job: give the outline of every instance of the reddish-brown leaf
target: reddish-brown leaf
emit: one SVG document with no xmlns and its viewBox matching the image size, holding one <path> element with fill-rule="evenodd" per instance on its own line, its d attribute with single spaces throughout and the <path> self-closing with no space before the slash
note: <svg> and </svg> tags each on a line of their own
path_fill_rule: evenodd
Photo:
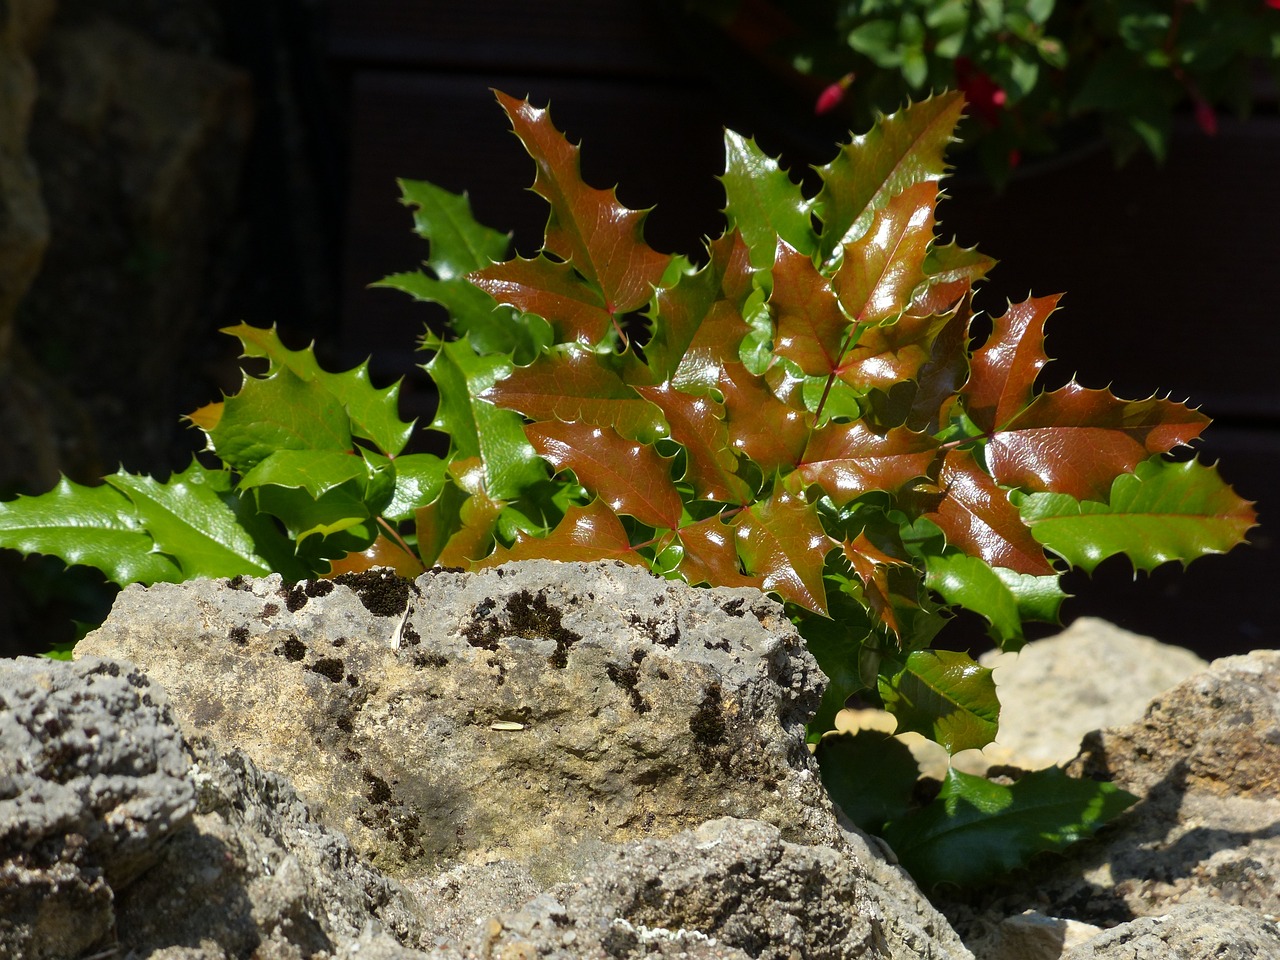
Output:
<svg viewBox="0 0 1280 960">
<path fill-rule="evenodd" d="M 610 428 L 575 422 L 546 421 L 524 426 L 526 435 L 536 451 L 558 471 L 572 469 L 581 484 L 604 501 L 616 513 L 630 515 L 654 528 L 675 528 L 679 523 L 683 507 L 681 499 L 670 477 L 671 462 L 659 455 L 654 446 L 626 439 Z"/>
<path fill-rule="evenodd" d="M 833 286 L 846 315 L 861 323 L 879 323 L 897 318 L 910 304 L 912 292 L 925 280 L 924 261 L 933 237 L 934 210 L 937 194 L 937 182 L 930 180 L 909 187 L 876 212 L 871 227 L 862 238 L 844 246 L 844 259 L 833 280 Z"/>
<path fill-rule="evenodd" d="M 968 330 L 972 315 L 970 297 L 965 297 L 932 343 L 930 359 L 918 371 L 908 411 L 902 421 L 912 430 L 937 432 L 946 421 L 950 407 L 968 375 Z"/>
<path fill-rule="evenodd" d="M 953 450 L 944 459 L 939 480 L 944 495 L 935 510 L 923 515 L 941 529 L 950 544 L 968 555 L 980 558 L 990 566 L 1007 568 L 1019 573 L 1046 576 L 1055 572 L 1008 497 L 967 451 Z"/>
<path fill-rule="evenodd" d="M 827 376 L 839 367 L 841 350 L 850 326 L 850 320 L 841 310 L 827 280 L 821 276 L 808 256 L 779 241 L 773 273 L 773 290 L 769 302 L 773 310 L 776 327 L 774 350 L 776 354 L 792 361 L 808 376 Z"/>
<path fill-rule="evenodd" d="M 1073 381 L 1059 390 L 1041 394 L 1003 429 L 991 436 L 987 449 L 987 462 L 998 483 L 1034 490 L 1069 494 L 1073 498 L 1107 502 L 1115 477 L 1133 470 L 1143 460 L 1192 441 L 1210 422 L 1208 417 L 1182 404 L 1157 397 L 1139 401 L 1123 401 L 1106 390 L 1086 389 Z"/>
<path fill-rule="evenodd" d="M 769 388 L 765 379 L 751 374 L 741 362 L 725 362 L 718 385 L 724 397 L 729 442 L 736 451 L 754 461 L 764 475 L 768 475 L 779 469 L 792 470 L 800 460 L 814 421 L 814 416 L 803 408 L 784 404 Z"/>
<path fill-rule="evenodd" d="M 633 549 L 617 515 L 598 499 L 584 507 L 574 506 L 569 508 L 556 528 L 547 537 L 538 537 L 522 533 L 517 534 L 516 542 L 509 548 L 500 545 L 491 555 L 476 563 L 470 564 L 472 568 L 490 567 L 511 561 L 533 559 L 547 559 L 565 562 L 587 562 L 612 559 L 647 567 L 647 561 Z"/>
<path fill-rule="evenodd" d="M 426 540 L 439 539 L 442 533 L 452 530 L 434 562 L 444 566 L 466 567 L 481 559 L 490 551 L 498 515 L 506 504 L 487 493 L 485 468 L 480 458 L 472 457 L 454 461 L 447 470 L 459 487 L 469 495 L 458 508 L 456 522 L 450 515 L 449 505 L 444 498 L 417 511 L 417 525 L 420 544 Z"/>
<path fill-rule="evenodd" d="M 969 380 L 962 391 L 967 399 L 966 409 L 973 422 L 988 433 L 1005 425 L 1032 401 L 1034 380 L 1048 360 L 1044 347 L 1044 326 L 1049 316 L 1056 310 L 1060 295 L 1029 299 L 1010 306 L 1002 317 L 993 318 L 993 331 L 982 347 L 973 353 Z"/>
<path fill-rule="evenodd" d="M 818 485 L 840 506 L 872 490 L 893 492 L 914 478 L 925 476 L 937 456 L 938 444 L 931 436 L 897 426 L 883 434 L 876 433 L 860 422 L 854 423 L 831 423 L 812 433 L 796 471 L 809 483 Z"/>
<path fill-rule="evenodd" d="M 888 572 L 891 567 L 910 565 L 908 560 L 890 555 L 882 550 L 868 538 L 865 532 L 861 532 L 853 541 L 847 541 L 842 544 L 842 551 L 863 584 L 865 598 L 873 613 L 896 634 L 901 632 L 897 613 L 892 603 Z"/>
<path fill-rule="evenodd" d="M 610 426 L 626 437 L 648 443 L 667 432 L 661 411 L 639 395 L 613 372 L 600 364 L 594 353 L 570 347 L 542 354 L 530 365 L 516 368 L 510 376 L 496 383 L 481 394 L 481 398 L 504 408 L 514 410 L 533 420 L 583 421 L 600 426 Z"/>
<path fill-rule="evenodd" d="M 682 528 L 678 531 L 684 550 L 679 569 L 689 584 L 705 583 L 715 586 L 762 588 L 761 577 L 745 575 L 739 570 L 739 559 L 734 528 L 723 524 L 718 515 Z"/>
<path fill-rule="evenodd" d="M 761 589 L 777 593 L 781 598 L 823 615 L 827 614 L 825 587 L 822 576 L 826 556 L 836 544 L 823 530 L 815 506 L 779 488 L 769 499 L 759 501 L 737 515 L 735 524 L 738 552 L 748 572 L 762 577 Z"/>
<path fill-rule="evenodd" d="M 925 269 L 928 276 L 928 286 L 916 291 L 910 311 L 913 315 L 924 316 L 949 312 L 972 290 L 973 284 L 980 280 L 996 265 L 996 261 L 972 248 L 963 248 L 954 243 L 932 246 L 926 258 Z"/>
<path fill-rule="evenodd" d="M 326 579 L 332 579 L 347 573 L 358 573 L 381 567 L 392 568 L 398 576 L 412 580 L 424 572 L 423 565 L 416 556 L 406 550 L 399 544 L 380 534 L 369 548 L 361 552 L 349 553 L 341 558 L 330 561 L 330 570 L 322 576 Z"/>
<path fill-rule="evenodd" d="M 532 188 L 552 205 L 546 232 L 545 250 L 569 262 L 589 281 L 598 285 L 606 299 L 606 308 L 611 314 L 634 311 L 648 302 L 671 258 L 652 249 L 643 241 L 644 212 L 631 210 L 620 204 L 612 190 L 601 190 L 587 186 L 581 178 L 578 147 L 570 143 L 552 124 L 548 111 L 497 91 L 496 97 L 510 118 L 514 131 L 536 163 L 537 174 Z"/>
<path fill-rule="evenodd" d="M 853 386 L 863 388 L 872 387 L 884 390 L 899 382 L 914 379 L 923 365 L 930 360 L 933 343 L 952 317 L 945 315 L 916 316 L 904 315 L 897 322 L 883 325 L 865 325 L 860 328 L 857 341 L 845 355 L 838 372 L 840 379 Z"/>
<path fill-rule="evenodd" d="M 486 291 L 499 302 L 542 317 L 552 326 L 557 342 L 578 342 L 589 345 L 597 343 L 605 337 L 612 324 L 612 318 L 598 289 L 584 282 L 568 263 L 553 261 L 541 256 L 532 259 L 514 258 L 471 273 L 467 278 L 473 285 Z"/>
<path fill-rule="evenodd" d="M 692 484 L 697 497 L 725 502 L 740 503 L 751 499 L 752 491 L 737 473 L 738 460 L 728 443 L 728 433 L 723 419 L 724 411 L 723 405 L 709 397 L 690 394 L 675 389 L 669 382 L 656 386 L 635 388 L 637 392 L 661 409 L 670 427 L 670 438 L 680 443 L 686 451 L 686 472 L 683 478 Z"/>
</svg>

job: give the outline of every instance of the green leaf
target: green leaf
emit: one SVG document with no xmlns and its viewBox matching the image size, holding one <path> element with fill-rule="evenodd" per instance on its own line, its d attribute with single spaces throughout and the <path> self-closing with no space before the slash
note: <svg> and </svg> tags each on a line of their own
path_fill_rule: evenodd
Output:
<svg viewBox="0 0 1280 960">
<path fill-rule="evenodd" d="M 879 731 L 863 730 L 854 733 L 829 733 L 819 741 L 815 753 L 824 787 L 846 816 L 861 829 L 872 832 L 881 832 L 886 821 L 896 820 L 907 812 L 920 773 L 918 764 L 910 750 L 901 740 Z"/>
<path fill-rule="evenodd" d="M 400 179 L 398 183 L 401 189 L 403 204 L 414 208 L 414 230 L 419 235 L 430 242 L 430 250 L 427 264 L 442 281 L 461 278 L 472 271 L 504 258 L 510 244 L 510 236 L 479 224 L 474 218 L 467 193 L 455 194 L 428 182 Z"/>
<path fill-rule="evenodd" d="M 283 346 L 274 329 L 256 328 L 243 323 L 222 330 L 241 339 L 245 357 L 265 357 L 269 362 L 269 376 L 286 369 L 311 386 L 313 396 L 327 407 L 343 410 L 349 419 L 349 433 L 373 442 L 382 453 L 395 456 L 403 449 L 413 431 L 413 424 L 402 421 L 398 414 L 399 383 L 380 389 L 372 387 L 367 361 L 346 372 L 335 374 L 321 369 L 310 347 L 295 352 Z"/>
<path fill-rule="evenodd" d="M 86 487 L 62 478 L 54 489 L 38 496 L 25 496 L 0 504 L 0 546 L 17 550 L 26 556 L 34 553 L 55 556 L 70 565 L 80 564 L 98 568 L 112 581 L 122 586 L 132 583 L 179 582 L 184 578 L 181 568 L 172 560 L 157 551 L 154 540 L 144 529 L 132 500 L 124 493 L 110 485 Z"/>
<path fill-rule="evenodd" d="M 522 418 L 479 397 L 510 371 L 512 365 L 503 357 L 478 357 L 465 338 L 443 344 L 425 368 L 436 385 L 441 400 L 431 427 L 450 435 L 454 451 L 462 458 L 481 457 L 486 472 L 485 487 L 497 499 L 515 499 L 520 491 L 545 479 L 545 468 L 524 434 Z"/>
<path fill-rule="evenodd" d="M 959 553 L 948 553 L 943 556 L 926 556 L 926 585 L 949 602 L 982 615 L 988 620 L 993 636 L 1005 650 L 1017 650 L 1024 642 L 1023 622 L 1028 619 L 1057 623 L 1059 607 L 1067 595 L 1060 589 L 1058 575 L 1036 576 L 1021 574 L 1002 568 L 992 568 L 982 560 Z"/>
<path fill-rule="evenodd" d="M 240 488 L 246 490 L 270 484 L 286 487 L 301 488 L 314 498 L 357 478 L 368 479 L 369 470 L 365 462 L 352 452 L 343 452 L 328 450 L 301 450 L 283 449 L 273 453 L 261 461 L 241 479 Z"/>
<path fill-rule="evenodd" d="M 448 461 L 432 454 L 411 454 L 397 457 L 394 461 L 395 484 L 392 498 L 381 514 L 389 521 L 396 523 L 412 518 L 416 509 L 435 500 L 442 490 Z"/>
<path fill-rule="evenodd" d="M 980 748 L 993 741 L 997 733 L 1000 707 L 990 669 L 980 666 L 965 653 L 945 650 L 914 651 L 901 662 L 889 673 L 882 671 L 879 682 L 879 690 L 886 709 L 897 718 L 899 732 L 915 731 L 940 744 L 953 754 L 965 749 Z"/>
<path fill-rule="evenodd" d="M 729 228 L 739 231 L 750 253 L 750 263 L 766 282 L 774 263 L 779 238 L 806 256 L 812 256 L 817 250 L 818 242 L 811 223 L 812 202 L 804 197 L 800 187 L 774 159 L 767 156 L 753 141 L 727 129 L 725 133 L 726 167 L 722 180 L 726 195 L 726 214 Z"/>
<path fill-rule="evenodd" d="M 175 559 L 182 571 L 182 579 L 230 577 L 238 575 L 263 576 L 273 571 L 271 565 L 258 554 L 255 542 L 223 498 L 231 490 L 231 480 L 227 471 L 210 471 L 194 460 L 187 469 L 160 483 L 150 477 L 128 474 L 122 470 L 105 478 L 106 482 L 130 497 L 139 520 L 155 543 L 155 549 Z"/>
<path fill-rule="evenodd" d="M 936 801 L 889 824 L 883 834 L 908 872 L 926 890 L 946 882 L 968 890 L 1028 863 L 1037 853 L 1057 851 L 1088 837 L 1138 800 L 1112 783 L 1070 779 L 1058 767 L 1028 773 L 1009 787 L 951 769 Z"/>
<path fill-rule="evenodd" d="M 1202 555 L 1222 553 L 1243 542 L 1248 531 L 1257 523 L 1252 503 L 1241 499 L 1220 477 L 1215 466 L 1207 466 L 1193 460 L 1178 464 L 1156 457 L 1139 464 L 1133 472 L 1116 477 L 1107 503 L 1078 501 L 1068 495 L 1042 493 L 1014 495 L 1017 506 L 1034 539 L 1075 566 L 1090 572 L 1104 559 L 1123 552 L 1138 570 L 1149 571 L 1163 563 L 1176 560 L 1184 564 Z"/>
<path fill-rule="evenodd" d="M 942 179 L 947 169 L 943 155 L 964 109 L 964 98 L 957 90 L 939 94 L 880 120 L 868 133 L 853 138 L 829 164 L 817 169 L 825 184 L 814 202 L 814 211 L 823 224 L 819 256 L 824 263 L 841 247 L 866 235 L 876 212 L 892 199 L 918 183 Z"/>
</svg>

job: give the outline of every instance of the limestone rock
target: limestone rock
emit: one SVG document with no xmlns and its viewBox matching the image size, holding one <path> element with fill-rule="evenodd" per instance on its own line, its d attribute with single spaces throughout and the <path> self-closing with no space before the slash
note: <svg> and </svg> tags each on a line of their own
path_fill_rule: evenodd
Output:
<svg viewBox="0 0 1280 960">
<path fill-rule="evenodd" d="M 89 657 L 71 666 L 34 658 L 0 661 L 0 889 L 0 955 L 30 958 L 76 956 L 110 932 L 113 923 L 112 888 L 125 886 L 160 858 L 162 841 L 189 819 L 196 803 L 178 733 L 162 693 L 132 667 Z"/>
<path fill-rule="evenodd" d="M 1062 960 L 1258 960 L 1280 957 L 1280 927 L 1275 918 L 1268 918 L 1248 909 L 1205 904 L 1175 906 L 1163 915 L 1138 919 L 1114 928 L 1062 954 Z"/>
<path fill-rule="evenodd" d="M 997 743 L 999 755 L 989 746 L 986 754 L 1028 769 L 1068 763 L 1079 752 L 1081 738 L 1091 731 L 1137 722 L 1147 702 L 1208 665 L 1192 652 L 1126 631 L 1099 619 L 1080 618 L 1056 636 L 1032 642 L 1016 653 L 990 652 L 979 658 L 982 665 L 993 669 L 1001 704 L 1001 720 Z"/>
<path fill-rule="evenodd" d="M 286 776 L 321 814 L 390 875 L 421 884 L 452 867 L 503 860 L 522 865 L 540 885 L 565 879 L 616 843 L 670 835 L 722 815 L 776 823 L 790 842 L 837 843 L 833 812 L 802 736 L 825 680 L 779 606 L 753 590 L 694 589 L 622 564 L 564 564 L 536 561 L 470 574 L 433 570 L 413 584 L 376 573 L 285 587 L 278 577 L 248 581 L 131 587 L 121 594 L 107 623 L 79 645 L 76 652 L 131 658 L 168 689 L 184 730 L 241 748 L 258 766 Z"/>
</svg>

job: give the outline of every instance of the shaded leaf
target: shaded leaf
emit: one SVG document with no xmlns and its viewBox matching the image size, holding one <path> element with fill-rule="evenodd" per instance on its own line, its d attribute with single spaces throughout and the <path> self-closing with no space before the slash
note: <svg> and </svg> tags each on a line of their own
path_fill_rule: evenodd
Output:
<svg viewBox="0 0 1280 960">
<path fill-rule="evenodd" d="M 819 485 L 839 506 L 873 490 L 895 491 L 912 479 L 925 476 L 937 456 L 938 444 L 931 436 L 898 427 L 881 435 L 858 423 L 831 423 L 813 432 L 797 467 L 797 472 L 807 483 Z"/>
<path fill-rule="evenodd" d="M 835 545 L 822 528 L 816 509 L 801 498 L 777 489 L 769 499 L 756 502 L 739 514 L 734 525 L 738 551 L 748 572 L 762 577 L 762 590 L 775 592 L 783 599 L 820 614 L 826 615 L 826 593 L 822 577 L 825 557 Z"/>
<path fill-rule="evenodd" d="M 987 462 L 998 483 L 1039 491 L 1065 493 L 1080 499 L 1104 500 L 1116 475 L 1130 471 L 1151 454 L 1164 453 L 1195 438 L 1210 423 L 1207 416 L 1176 402 L 1155 398 L 1139 401 L 1121 401 L 1106 390 L 1091 390 L 1073 382 L 1056 391 L 1041 394 L 1003 429 L 993 434 L 987 447 Z"/>
<path fill-rule="evenodd" d="M 990 566 L 1006 567 L 1019 573 L 1046 576 L 1055 572 L 1007 495 L 977 463 L 971 453 L 954 449 L 945 456 L 939 479 L 944 495 L 936 509 L 922 515 L 941 529 L 949 543 L 968 555 L 980 558 Z"/>
<path fill-rule="evenodd" d="M 879 691 L 886 710 L 897 718 L 899 732 L 915 731 L 940 744 L 953 754 L 962 750 L 982 747 L 993 741 L 997 733 L 1000 707 L 990 669 L 980 666 L 967 653 L 947 650 L 924 650 L 912 652 L 891 672 L 882 672 L 879 681 Z"/>
<path fill-rule="evenodd" d="M 897 819 L 907 812 L 919 777 L 919 766 L 909 748 L 894 736 L 873 729 L 854 732 L 829 733 L 819 741 L 815 753 L 824 787 L 846 816 L 861 829 L 873 832 L 881 831 L 886 821 Z"/>
<path fill-rule="evenodd" d="M 580 179 L 579 151 L 552 125 L 548 111 L 496 91 L 496 97 L 511 120 L 513 129 L 535 162 L 537 170 L 533 190 L 549 202 L 551 209 L 546 231 L 545 250 L 572 264 L 588 281 L 598 286 L 604 297 L 606 310 L 612 315 L 634 311 L 648 302 L 671 258 L 650 248 L 643 240 L 644 212 L 631 210 L 618 203 L 613 191 L 591 188 Z"/>
<path fill-rule="evenodd" d="M 948 170 L 943 155 L 962 113 L 965 99 L 958 91 L 948 91 L 881 119 L 868 133 L 853 138 L 830 163 L 817 169 L 825 184 L 815 200 L 814 210 L 823 224 L 821 243 L 822 260 L 827 260 L 837 248 L 864 237 L 875 213 L 891 199 L 920 182 L 940 180 Z"/>
<path fill-rule="evenodd" d="M 1163 563 L 1176 560 L 1184 564 L 1199 556 L 1224 552 L 1241 543 L 1257 519 L 1252 503 L 1241 498 L 1220 478 L 1216 468 L 1193 460 L 1181 464 L 1154 457 L 1114 480 L 1107 503 L 1076 500 L 1065 494 L 1035 493 L 1015 496 L 1022 516 L 1036 540 L 1072 564 L 1090 572 L 1104 559 L 1123 552 L 1138 570 L 1149 571 Z"/>
<path fill-rule="evenodd" d="M 662 457 L 653 446 L 626 439 L 610 428 L 575 422 L 547 421 L 526 426 L 525 431 L 535 450 L 557 470 L 572 470 L 581 484 L 592 494 L 598 494 L 616 514 L 629 514 L 647 525 L 659 528 L 674 528 L 679 525 L 683 504 L 670 475 L 672 463 Z"/>
<path fill-rule="evenodd" d="M 1057 622 L 1059 607 L 1067 595 L 1060 589 L 1058 575 L 1036 576 L 1021 574 L 1001 568 L 992 568 L 980 559 L 959 553 L 926 557 L 926 584 L 949 602 L 979 614 L 987 619 L 994 637 L 1004 650 L 1017 650 L 1024 642 L 1023 620 Z"/>
<path fill-rule="evenodd" d="M 893 198 L 873 216 L 869 231 L 859 239 L 845 245 L 843 261 L 831 282 L 845 314 L 860 323 L 879 323 L 895 319 L 909 306 L 912 292 L 925 281 L 924 261 L 933 238 L 934 210 L 937 194 L 937 183 L 926 181 L 909 188 Z"/>
<path fill-rule="evenodd" d="M 837 374 L 842 381 L 854 387 L 888 389 L 898 382 L 915 379 L 923 365 L 931 359 L 933 345 L 939 334 L 953 318 L 948 314 L 921 316 L 904 315 L 897 322 L 883 325 L 860 325 L 856 339 L 841 361 Z"/>
<path fill-rule="evenodd" d="M 850 696 L 874 684 L 878 665 L 876 649 L 878 645 L 868 611 L 854 596 L 849 583 L 835 581 L 828 597 L 828 615 L 796 618 L 796 626 L 807 647 L 828 679 L 818 710 L 808 727 L 807 741 L 816 742 L 824 732 L 834 728 L 837 714 L 843 709 Z"/>
<path fill-rule="evenodd" d="M 1095 833 L 1102 826 L 1136 802 L 1136 798 L 1110 783 L 1071 779 L 1056 767 L 1029 773 L 1009 787 L 952 769 L 934 802 L 889 824 L 883 834 L 902 864 L 925 890 L 946 883 L 969 889 L 1026 864 L 1037 853 L 1060 850 Z"/>
<path fill-rule="evenodd" d="M 889 580 L 889 570 L 894 567 L 911 567 L 910 561 L 905 555 L 899 556 L 887 553 L 871 540 L 864 529 L 851 541 L 845 541 L 841 546 L 843 554 L 862 583 L 867 604 L 876 617 L 896 634 L 901 634 L 902 628 L 893 599 L 893 593 Z M 911 577 L 915 580 L 915 572 L 911 570 Z"/>
</svg>

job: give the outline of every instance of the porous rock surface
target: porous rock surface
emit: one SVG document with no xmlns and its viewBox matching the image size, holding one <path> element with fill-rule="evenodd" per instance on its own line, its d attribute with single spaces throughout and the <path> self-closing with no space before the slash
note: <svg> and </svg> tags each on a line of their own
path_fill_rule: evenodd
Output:
<svg viewBox="0 0 1280 960">
<path fill-rule="evenodd" d="M 581 565 L 536 561 L 472 574 L 434 570 L 411 583 L 378 573 L 287 587 L 276 577 L 239 583 L 239 590 L 211 581 L 126 589 L 105 626 L 84 640 L 77 651 L 128 658 L 168 690 L 183 730 L 239 747 L 261 767 L 284 775 L 378 867 L 403 880 L 422 880 L 450 866 L 508 860 L 525 866 L 540 883 L 559 881 L 611 843 L 678 832 L 715 816 L 749 817 L 777 824 L 789 839 L 830 843 L 837 839 L 832 811 L 802 737 L 825 679 L 777 604 L 750 590 L 694 590 L 622 564 Z"/>
</svg>

